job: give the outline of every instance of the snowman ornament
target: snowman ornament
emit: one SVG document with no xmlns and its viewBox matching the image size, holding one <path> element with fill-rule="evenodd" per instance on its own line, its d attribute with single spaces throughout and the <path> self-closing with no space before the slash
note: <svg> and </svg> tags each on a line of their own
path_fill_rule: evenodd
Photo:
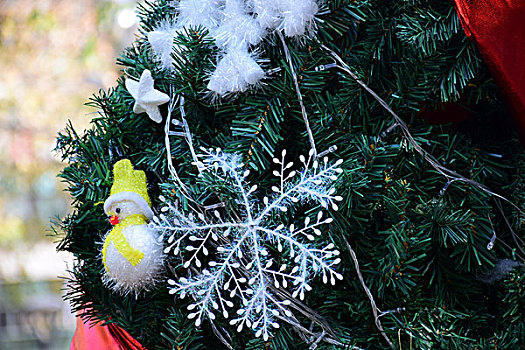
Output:
<svg viewBox="0 0 525 350">
<path fill-rule="evenodd" d="M 164 255 L 162 243 L 158 241 L 158 232 L 148 226 L 148 221 L 154 217 L 151 208 L 151 202 L 147 190 L 146 176 L 143 171 L 134 170 L 130 160 L 124 159 L 114 164 L 113 174 L 114 178 L 110 193 L 104 204 L 104 210 L 114 228 L 105 235 L 102 250 L 102 258 L 105 269 L 103 279 L 106 285 L 110 286 L 122 294 L 134 293 L 136 295 L 154 285 L 162 271 Z"/>
</svg>

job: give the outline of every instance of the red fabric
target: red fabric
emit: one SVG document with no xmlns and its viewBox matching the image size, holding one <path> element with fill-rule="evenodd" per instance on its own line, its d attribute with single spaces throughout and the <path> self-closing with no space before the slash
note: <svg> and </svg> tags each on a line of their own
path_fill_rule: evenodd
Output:
<svg viewBox="0 0 525 350">
<path fill-rule="evenodd" d="M 112 350 L 129 349 L 146 350 L 140 343 L 133 338 L 124 330 L 113 325 L 119 334 L 121 338 L 119 342 L 112 334 L 108 326 L 103 326 L 99 324 L 94 324 L 90 322 L 85 322 L 79 317 L 77 317 L 77 327 L 70 346 L 70 350 Z"/>
<path fill-rule="evenodd" d="M 525 138 L 525 0 L 455 0 L 457 11 L 466 35 L 477 44 L 493 75 L 513 107 L 516 117 L 516 123 L 523 142 Z"/>
<path fill-rule="evenodd" d="M 443 124 L 450 123 L 454 127 L 456 127 L 464 121 L 469 119 L 473 117 L 473 114 L 468 110 L 457 103 L 442 103 L 439 108 L 435 110 L 429 109 L 423 106 L 419 116 L 423 118 L 427 122 L 433 124 Z"/>
</svg>

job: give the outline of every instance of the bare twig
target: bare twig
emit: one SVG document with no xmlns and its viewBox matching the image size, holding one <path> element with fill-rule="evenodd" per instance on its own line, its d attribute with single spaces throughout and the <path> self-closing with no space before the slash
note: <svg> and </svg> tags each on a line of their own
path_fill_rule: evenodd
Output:
<svg viewBox="0 0 525 350">
<path fill-rule="evenodd" d="M 174 109 L 179 99 L 179 96 L 176 97 L 172 94 L 168 108 L 168 112 L 165 125 L 165 144 L 167 155 L 167 159 L 168 169 L 170 173 L 175 180 L 178 185 L 183 193 L 187 193 L 187 189 L 183 182 L 181 181 L 175 168 L 173 165 L 170 142 L 169 138 L 170 132 L 171 116 Z"/>
<path fill-rule="evenodd" d="M 381 312 L 380 313 L 378 316 L 378 318 L 379 318 L 388 314 L 399 313 L 405 312 L 407 308 L 401 307 L 398 308 Z"/>
<path fill-rule="evenodd" d="M 395 120 L 395 125 L 400 127 L 404 137 L 416 151 L 437 171 L 447 179 L 447 183 L 442 191 L 443 193 L 452 182 L 459 181 L 469 184 L 485 192 L 493 197 L 512 235 L 514 241 L 519 251 L 523 254 L 525 254 L 523 247 L 524 243 L 515 233 L 501 207 L 500 199 L 505 201 L 517 210 L 520 214 L 525 215 L 522 209 L 517 205 L 505 197 L 493 191 L 486 186 L 472 179 L 467 178 L 452 170 L 445 167 L 433 156 L 419 145 L 419 144 L 413 137 L 404 121 L 392 110 L 390 106 L 361 80 L 358 77 L 355 73 L 351 71 L 349 66 L 332 50 L 324 45 L 320 46 L 329 53 L 339 65 L 337 67 L 349 75 L 353 79 L 375 99 Z"/>
<path fill-rule="evenodd" d="M 361 80 L 359 78 L 355 73 L 351 71 L 348 65 L 332 50 L 324 45 L 320 46 L 329 53 L 339 64 L 337 67 L 345 72 L 353 79 L 364 89 L 375 98 L 381 106 L 395 119 L 397 125 L 401 128 L 403 135 L 413 148 L 417 152 L 437 171 L 450 181 L 462 181 L 480 189 L 485 192 L 508 203 L 518 210 L 523 215 L 523 211 L 515 204 L 508 199 L 494 192 L 484 185 L 474 180 L 465 177 L 452 170 L 445 167 L 434 157 L 419 145 L 419 144 L 413 137 L 404 121 L 392 110 L 390 106 Z"/>
<path fill-rule="evenodd" d="M 215 335 L 228 349 L 232 350 L 234 349 L 229 343 L 226 339 L 224 335 L 221 333 L 212 320 L 210 320 L 210 323 L 212 327 L 212 329 Z"/>
<path fill-rule="evenodd" d="M 359 279 L 363 288 L 369 299 L 374 317 L 376 327 L 377 327 L 383 337 L 387 342 L 392 349 L 396 349 L 395 348 L 392 342 L 386 334 L 379 319 L 380 315 L 377 314 L 380 312 L 382 317 L 383 314 L 377 307 L 376 303 L 369 289 L 364 281 L 355 252 L 348 241 L 345 238 L 345 242 L 350 253 Z"/>
<path fill-rule="evenodd" d="M 185 104 L 185 100 L 183 96 L 180 96 L 180 103 L 179 110 L 180 108 L 181 117 L 183 125 L 185 139 L 190 149 L 191 154 L 198 171 L 201 173 L 203 169 L 203 166 L 201 162 L 199 162 L 196 153 L 194 149 L 192 135 L 189 129 L 188 123 L 187 123 L 185 110 L 184 106 Z"/>
<path fill-rule="evenodd" d="M 523 240 L 518 236 L 512 227 L 504 213 L 503 208 L 501 202 L 498 198 L 494 198 L 494 200 L 498 209 L 503 217 L 505 222 L 511 233 L 513 239 L 519 251 L 522 255 L 518 254 L 523 261 L 525 261 L 525 252 L 522 247 L 524 244 Z"/>
<path fill-rule="evenodd" d="M 164 131 L 165 131 L 165 140 L 166 154 L 168 169 L 171 175 L 175 179 L 175 183 L 177 184 L 182 195 L 189 201 L 198 205 L 195 200 L 191 197 L 190 193 L 186 185 L 182 181 L 179 176 L 173 164 L 170 141 L 169 136 L 173 134 L 170 130 L 170 126 L 172 122 L 172 114 L 179 100 L 179 96 L 175 97 L 172 87 L 169 95 L 171 95 L 168 110 Z"/>
<path fill-rule="evenodd" d="M 295 89 L 297 94 L 301 109 L 302 116 L 305 123 L 308 134 L 310 145 L 314 153 L 314 157 L 317 157 L 317 151 L 312 131 L 309 122 L 301 93 L 300 90 L 296 73 L 294 69 L 293 64 L 289 50 L 287 46 L 284 38 L 281 32 L 277 31 L 279 37 L 283 45 L 283 49 L 291 72 L 294 83 Z"/>
</svg>

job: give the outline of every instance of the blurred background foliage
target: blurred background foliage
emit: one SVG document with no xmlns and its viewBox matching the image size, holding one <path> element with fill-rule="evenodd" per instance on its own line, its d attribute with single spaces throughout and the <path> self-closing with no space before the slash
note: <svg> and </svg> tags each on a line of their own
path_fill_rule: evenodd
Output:
<svg viewBox="0 0 525 350">
<path fill-rule="evenodd" d="M 68 210 L 70 201 L 56 175 L 63 166 L 53 152 L 56 134 L 70 119 L 78 131 L 86 128 L 94 110 L 84 105 L 95 91 L 111 87 L 118 76 L 118 68 L 114 62 L 123 48 L 133 41 L 136 23 L 134 11 L 137 1 L 119 0 L 38 0 L 0 0 L 0 258 L 0 349 L 66 348 L 74 328 L 74 317 L 70 315 L 68 306 L 61 300 L 62 276 L 67 276 L 67 265 L 71 257 L 63 253 L 58 255 L 55 250 L 55 237 L 50 236 L 50 221 L 63 216 Z"/>
</svg>

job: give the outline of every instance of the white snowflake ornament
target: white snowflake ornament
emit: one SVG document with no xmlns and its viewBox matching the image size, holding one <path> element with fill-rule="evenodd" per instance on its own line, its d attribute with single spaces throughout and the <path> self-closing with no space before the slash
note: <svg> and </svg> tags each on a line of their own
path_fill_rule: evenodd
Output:
<svg viewBox="0 0 525 350">
<path fill-rule="evenodd" d="M 215 211 L 210 216 L 186 214 L 164 198 L 159 198 L 167 204 L 160 211 L 164 213 L 154 218 L 151 227 L 164 233 L 168 237 L 168 245 L 164 252 L 172 252 L 182 259 L 184 268 L 189 270 L 189 276 L 167 281 L 171 286 L 170 293 L 182 297 L 191 296 L 192 302 L 188 308 L 190 312 L 187 318 L 194 319 L 198 327 L 206 317 L 213 321 L 219 313 L 240 331 L 245 327 L 253 330 L 256 336 L 268 340 L 273 328 L 280 327 L 277 321 L 292 317 L 291 302 L 275 291 L 281 288 L 291 290 L 291 298 L 304 299 L 305 293 L 311 290 L 310 280 L 317 275 L 326 283 L 334 284 L 343 277 L 335 268 L 340 261 L 339 252 L 333 243 L 325 244 L 322 233 L 333 220 L 323 213 L 327 210 L 337 210 L 342 197 L 335 194 L 334 182 L 343 170 L 339 166 L 342 160 L 329 165 L 327 157 L 318 162 L 311 150 L 308 157 L 301 156 L 302 170 L 298 171 L 292 170 L 293 163 L 284 161 L 287 152 L 283 151 L 280 159 L 273 159 L 278 169 L 273 172 L 278 179 L 272 189 L 272 193 L 258 201 L 254 195 L 258 185 L 250 185 L 246 180 L 249 173 L 237 155 L 224 153 L 219 150 L 202 150 L 201 157 L 205 172 L 234 189 L 239 210 L 235 215 Z M 308 203 L 319 203 L 324 209 L 308 213 L 303 221 L 284 224 L 280 222 L 278 213 Z"/>
<path fill-rule="evenodd" d="M 154 82 L 150 70 L 144 70 L 140 78 L 139 82 L 129 79 L 125 79 L 125 86 L 135 100 L 134 108 L 133 109 L 134 113 L 139 114 L 144 112 L 147 113 L 150 119 L 157 123 L 162 122 L 162 117 L 158 106 L 168 102 L 170 99 L 168 95 L 160 91 L 154 89 Z"/>
</svg>

